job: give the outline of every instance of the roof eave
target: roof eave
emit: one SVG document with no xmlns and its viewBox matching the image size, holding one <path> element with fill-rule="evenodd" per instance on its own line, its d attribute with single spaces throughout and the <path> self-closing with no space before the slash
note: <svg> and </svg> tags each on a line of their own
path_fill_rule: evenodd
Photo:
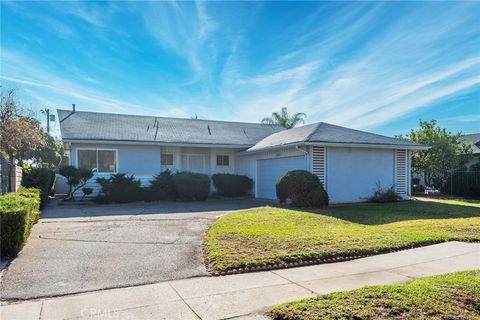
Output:
<svg viewBox="0 0 480 320">
<path fill-rule="evenodd" d="M 430 146 L 420 145 L 413 145 L 391 144 L 386 144 L 364 143 L 344 143 L 326 142 L 322 142 L 305 142 L 306 145 L 320 145 L 340 147 L 360 147 L 364 148 L 368 147 L 370 148 L 393 149 L 398 149 L 419 150 L 427 150 L 431 148 Z"/>
<path fill-rule="evenodd" d="M 244 144 L 226 144 L 204 143 L 195 143 L 173 142 L 151 141 L 125 140 L 91 139 L 80 139 L 64 138 L 61 140 L 65 143 L 74 143 L 97 144 L 115 144 L 130 145 L 135 144 L 144 145 L 167 146 L 202 147 L 228 148 L 241 149 L 248 148 L 252 146 L 251 144 L 246 145 Z"/>
<path fill-rule="evenodd" d="M 251 154 L 273 150 L 291 147 L 301 146 L 306 144 L 303 142 L 294 142 L 296 143 L 292 143 L 277 145 L 274 146 L 257 149 L 250 150 L 248 149 L 237 153 L 238 155 Z"/>
<path fill-rule="evenodd" d="M 337 147 L 352 147 L 365 148 L 392 149 L 404 149 L 420 151 L 423 150 L 427 150 L 431 148 L 430 146 L 420 145 L 404 145 L 382 144 L 356 143 L 343 143 L 321 142 L 297 142 L 293 143 L 271 146 L 259 149 L 247 150 L 239 152 L 240 155 L 245 154 L 251 154 L 289 147 L 303 145 L 317 145 Z"/>
</svg>

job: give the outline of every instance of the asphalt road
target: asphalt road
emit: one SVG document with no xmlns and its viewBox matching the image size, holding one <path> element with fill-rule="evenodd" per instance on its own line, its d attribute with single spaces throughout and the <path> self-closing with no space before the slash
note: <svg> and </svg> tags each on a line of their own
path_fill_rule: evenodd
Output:
<svg viewBox="0 0 480 320">
<path fill-rule="evenodd" d="M 1 300 L 26 299 L 62 295 L 111 288 L 124 287 L 177 279 L 206 275 L 206 269 L 203 258 L 203 237 L 210 224 L 219 216 L 230 211 L 264 205 L 264 201 L 250 200 L 218 200 L 184 203 L 174 202 L 125 204 L 121 205 L 51 205 L 45 209 L 39 222 L 34 227 L 27 244 L 18 256 L 3 273 L 0 285 L 0 296 Z"/>
</svg>

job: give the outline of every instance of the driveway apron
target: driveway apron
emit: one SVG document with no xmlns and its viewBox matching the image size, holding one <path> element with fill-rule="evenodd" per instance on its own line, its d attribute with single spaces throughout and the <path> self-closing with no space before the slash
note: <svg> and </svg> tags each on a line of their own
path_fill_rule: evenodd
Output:
<svg viewBox="0 0 480 320">
<path fill-rule="evenodd" d="M 42 217 L 33 229 L 27 244 L 18 256 L 3 273 L 0 286 L 0 296 L 2 300 L 25 299 L 53 296 L 111 288 L 116 288 L 153 283 L 168 280 L 188 278 L 207 274 L 203 258 L 203 237 L 210 224 L 221 215 L 229 211 L 263 205 L 266 204 L 252 199 L 250 200 L 216 200 L 199 203 L 164 202 L 160 203 L 139 203 L 119 205 L 64 205 L 52 204 L 42 212 Z"/>
</svg>

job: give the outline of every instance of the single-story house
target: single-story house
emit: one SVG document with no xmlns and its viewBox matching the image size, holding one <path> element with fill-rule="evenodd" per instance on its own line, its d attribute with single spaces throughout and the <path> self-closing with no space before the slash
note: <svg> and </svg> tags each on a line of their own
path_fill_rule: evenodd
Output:
<svg viewBox="0 0 480 320">
<path fill-rule="evenodd" d="M 425 146 L 389 137 L 320 122 L 287 130 L 277 125 L 146 116 L 58 110 L 62 139 L 71 165 L 96 169 L 96 177 L 108 175 L 119 172 L 133 174 L 146 186 L 153 176 L 164 170 L 189 171 L 208 174 L 221 173 L 231 173 L 245 175 L 254 180 L 254 195 L 259 198 L 276 199 L 275 185 L 279 177 L 288 171 L 300 169 L 307 170 L 317 175 L 324 185 L 333 203 L 355 202 L 362 201 L 372 195 L 377 183 L 385 188 L 391 186 L 405 199 L 410 195 L 410 162 L 412 151 L 427 149 Z M 100 190 L 93 178 L 89 184 L 94 190 L 94 194 Z"/>
</svg>

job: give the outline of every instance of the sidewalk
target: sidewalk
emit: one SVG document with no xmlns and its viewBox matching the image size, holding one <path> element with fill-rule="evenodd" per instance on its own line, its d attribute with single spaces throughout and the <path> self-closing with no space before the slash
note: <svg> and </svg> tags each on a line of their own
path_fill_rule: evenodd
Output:
<svg viewBox="0 0 480 320">
<path fill-rule="evenodd" d="M 464 270 L 480 269 L 480 243 L 449 242 L 430 246 L 375 256 L 345 262 L 219 277 L 202 277 L 157 283 L 156 284 L 100 291 L 61 297 L 9 304 L 2 302 L 0 316 L 1 320 L 58 319 L 197 319 L 265 319 L 263 313 L 274 305 L 301 298 L 342 290 L 349 290 L 368 285 L 393 284 L 405 282 L 415 278 Z"/>
</svg>

